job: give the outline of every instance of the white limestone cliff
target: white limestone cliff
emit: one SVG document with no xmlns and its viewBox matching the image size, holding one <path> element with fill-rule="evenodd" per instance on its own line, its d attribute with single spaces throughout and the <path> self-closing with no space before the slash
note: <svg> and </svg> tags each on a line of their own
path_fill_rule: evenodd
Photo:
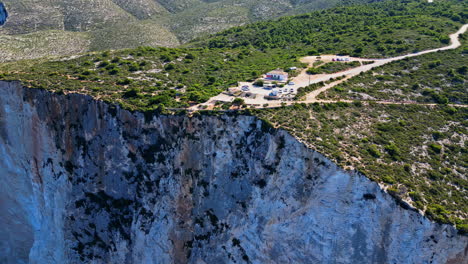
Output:
<svg viewBox="0 0 468 264">
<path fill-rule="evenodd" d="M 0 263 L 268 263 L 468 263 L 468 238 L 458 234 L 452 226 L 436 224 L 414 211 L 405 209 L 375 183 L 358 173 L 344 171 L 320 154 L 307 148 L 286 132 L 273 129 L 255 117 L 232 115 L 210 116 L 197 115 L 193 117 L 154 115 L 127 111 L 81 95 L 57 95 L 41 90 L 23 88 L 19 82 L 0 82 L 0 214 Z"/>
</svg>

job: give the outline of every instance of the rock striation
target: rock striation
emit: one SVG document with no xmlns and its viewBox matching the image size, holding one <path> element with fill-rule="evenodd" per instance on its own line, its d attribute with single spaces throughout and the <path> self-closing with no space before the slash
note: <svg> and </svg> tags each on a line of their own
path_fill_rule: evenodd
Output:
<svg viewBox="0 0 468 264">
<path fill-rule="evenodd" d="M 6 22 L 8 15 L 7 11 L 3 3 L 0 2 L 0 26 L 1 26 Z"/>
<path fill-rule="evenodd" d="M 452 226 L 435 224 L 416 212 L 404 208 L 376 184 L 357 172 L 344 171 L 320 154 L 306 147 L 285 131 L 274 129 L 254 116 L 224 115 L 171 116 L 130 112 L 83 95 L 58 95 L 42 90 L 23 88 L 19 82 L 0 82 L 0 204 L 0 263 L 289 263 L 468 263 L 468 237 L 459 235 Z"/>
</svg>

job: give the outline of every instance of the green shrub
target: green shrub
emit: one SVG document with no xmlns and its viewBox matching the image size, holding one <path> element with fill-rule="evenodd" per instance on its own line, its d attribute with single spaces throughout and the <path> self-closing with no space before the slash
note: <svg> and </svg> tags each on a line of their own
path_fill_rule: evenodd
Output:
<svg viewBox="0 0 468 264">
<path fill-rule="evenodd" d="M 129 66 L 129 71 L 131 72 L 135 72 L 140 70 L 140 68 L 138 64 L 136 63 L 131 63 Z"/>
<path fill-rule="evenodd" d="M 103 61 L 99 63 L 98 66 L 99 68 L 103 68 L 109 65 L 109 62 L 107 61 Z"/>
<path fill-rule="evenodd" d="M 432 144 L 429 145 L 429 147 L 432 151 L 436 153 L 440 153 L 442 149 L 442 146 L 437 144 L 432 143 Z"/>
<path fill-rule="evenodd" d="M 121 79 L 117 81 L 117 84 L 120 85 L 128 85 L 132 83 L 132 80 L 127 78 L 123 79 Z"/>
<path fill-rule="evenodd" d="M 120 70 L 116 68 L 114 68 L 110 70 L 109 73 L 111 75 L 115 75 L 119 74 Z"/>
<path fill-rule="evenodd" d="M 175 68 L 174 64 L 168 64 L 163 68 L 167 71 L 169 71 L 175 69 Z"/>
<path fill-rule="evenodd" d="M 232 103 L 233 105 L 242 106 L 240 105 L 245 105 L 245 101 L 241 98 L 235 98 Z"/>
<path fill-rule="evenodd" d="M 386 175 L 382 177 L 382 181 L 385 183 L 392 184 L 396 183 L 395 179 L 392 176 Z"/>
<path fill-rule="evenodd" d="M 389 155 L 390 155 L 392 159 L 397 160 L 400 158 L 401 152 L 397 145 L 393 142 L 385 146 L 385 149 Z"/>
<path fill-rule="evenodd" d="M 423 200 L 421 194 L 417 192 L 410 192 L 409 195 L 410 197 L 414 202 L 421 201 Z"/>
<path fill-rule="evenodd" d="M 139 89 L 133 88 L 128 90 L 123 93 L 123 98 L 135 98 L 139 97 L 139 93 L 140 93 Z"/>
<path fill-rule="evenodd" d="M 264 86 L 264 81 L 262 80 L 257 80 L 254 84 L 255 86 L 262 87 Z"/>
</svg>

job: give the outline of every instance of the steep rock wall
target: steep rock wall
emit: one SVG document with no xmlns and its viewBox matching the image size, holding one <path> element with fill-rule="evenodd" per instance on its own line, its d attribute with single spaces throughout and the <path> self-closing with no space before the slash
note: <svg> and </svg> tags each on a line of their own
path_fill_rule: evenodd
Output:
<svg viewBox="0 0 468 264">
<path fill-rule="evenodd" d="M 0 2 L 0 26 L 1 26 L 6 22 L 8 15 L 7 11 L 3 3 Z"/>
<path fill-rule="evenodd" d="M 404 209 L 374 183 L 358 173 L 345 172 L 320 154 L 308 149 L 285 131 L 272 129 L 256 118 L 249 116 L 155 116 L 129 112 L 82 95 L 57 95 L 41 90 L 27 89 L 15 82 L 0 82 L 0 181 L 0 263 L 405 263 L 467 263 L 468 238 L 458 235 L 452 226 L 434 224 L 416 212 Z"/>
</svg>

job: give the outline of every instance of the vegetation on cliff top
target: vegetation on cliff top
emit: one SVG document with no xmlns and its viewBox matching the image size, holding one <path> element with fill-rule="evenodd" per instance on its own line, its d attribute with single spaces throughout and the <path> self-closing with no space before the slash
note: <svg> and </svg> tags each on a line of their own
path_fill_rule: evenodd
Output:
<svg viewBox="0 0 468 264">
<path fill-rule="evenodd" d="M 174 108 L 186 108 L 192 103 L 198 103 L 203 102 L 216 95 L 231 86 L 236 86 L 238 80 L 248 80 L 258 76 L 262 73 L 279 66 L 283 67 L 302 66 L 295 58 L 278 50 L 271 51 L 267 57 L 263 52 L 252 49 L 213 50 L 200 48 L 191 49 L 158 48 L 143 47 L 135 49 L 85 55 L 78 58 L 64 61 L 53 61 L 30 65 L 30 61 L 25 61 L 0 65 L 0 80 L 21 80 L 23 84 L 32 88 L 46 89 L 57 92 L 78 92 L 88 94 L 100 99 L 119 104 L 126 108 L 136 110 L 151 110 L 163 106 Z"/>
<path fill-rule="evenodd" d="M 107 101 L 122 104 L 125 108 L 148 110 L 156 108 L 163 104 L 168 107 L 187 107 L 191 103 L 203 102 L 239 81 L 246 81 L 278 67 L 284 68 L 301 65 L 298 61 L 299 56 L 321 53 L 343 53 L 364 56 L 391 56 L 448 44 L 448 35 L 456 30 L 467 18 L 464 10 L 466 2 L 452 0 L 430 4 L 417 1 L 405 2 L 390 1 L 365 5 L 342 7 L 271 21 L 231 29 L 200 42 L 195 42 L 186 48 L 145 48 L 90 54 L 77 58 L 58 61 L 25 61 L 0 65 L 0 78 L 4 80 L 21 80 L 26 85 L 33 88 L 41 88 L 57 91 L 86 93 Z"/>
</svg>

